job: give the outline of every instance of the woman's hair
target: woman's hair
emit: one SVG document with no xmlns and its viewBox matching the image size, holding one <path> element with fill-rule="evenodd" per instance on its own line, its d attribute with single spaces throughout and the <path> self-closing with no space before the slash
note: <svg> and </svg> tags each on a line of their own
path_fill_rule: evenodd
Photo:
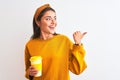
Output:
<svg viewBox="0 0 120 80">
<path fill-rule="evenodd" d="M 35 18 L 33 18 L 33 36 L 32 34 L 31 39 L 39 38 L 40 36 L 40 32 L 41 34 L 40 30 L 41 32 L 40 28 L 36 23 Z M 48 8 L 43 9 L 40 13 L 37 18 L 37 21 L 40 21 L 42 17 L 46 12 L 51 10 L 51 11 L 55 12 L 56 11 L 52 8 L 50 7 L 46 7 Z"/>
</svg>

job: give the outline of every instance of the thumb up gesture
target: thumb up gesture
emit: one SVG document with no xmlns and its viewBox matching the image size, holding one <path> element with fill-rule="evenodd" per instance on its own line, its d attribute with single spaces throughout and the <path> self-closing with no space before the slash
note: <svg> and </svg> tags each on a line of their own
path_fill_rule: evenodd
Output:
<svg viewBox="0 0 120 80">
<path fill-rule="evenodd" d="M 86 34 L 88 33 L 86 32 L 81 33 L 80 31 L 77 31 L 73 33 L 73 37 L 75 44 L 81 44 L 81 41 L 82 39 L 85 35 Z"/>
</svg>

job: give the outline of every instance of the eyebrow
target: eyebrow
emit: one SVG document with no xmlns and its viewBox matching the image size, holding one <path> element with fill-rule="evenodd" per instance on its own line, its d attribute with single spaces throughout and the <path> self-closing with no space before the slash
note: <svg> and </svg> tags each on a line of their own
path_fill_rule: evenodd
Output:
<svg viewBox="0 0 120 80">
<path fill-rule="evenodd" d="M 51 16 L 46 16 L 43 18 L 47 18 L 47 17 L 51 18 Z M 56 16 L 53 17 L 56 18 Z"/>
</svg>

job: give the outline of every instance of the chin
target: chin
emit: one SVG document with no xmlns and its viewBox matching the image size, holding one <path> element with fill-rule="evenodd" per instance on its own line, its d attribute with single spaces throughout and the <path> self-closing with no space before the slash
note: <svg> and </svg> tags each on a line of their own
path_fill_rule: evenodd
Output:
<svg viewBox="0 0 120 80">
<path fill-rule="evenodd" d="M 54 31 L 55 32 L 50 32 L 50 34 L 54 34 L 56 32 Z"/>
</svg>

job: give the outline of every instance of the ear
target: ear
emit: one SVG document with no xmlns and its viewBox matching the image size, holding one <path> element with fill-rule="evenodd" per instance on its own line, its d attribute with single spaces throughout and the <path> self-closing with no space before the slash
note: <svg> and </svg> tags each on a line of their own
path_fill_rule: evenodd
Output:
<svg viewBox="0 0 120 80">
<path fill-rule="evenodd" d="M 40 21 L 36 21 L 36 23 L 40 28 Z"/>
</svg>

